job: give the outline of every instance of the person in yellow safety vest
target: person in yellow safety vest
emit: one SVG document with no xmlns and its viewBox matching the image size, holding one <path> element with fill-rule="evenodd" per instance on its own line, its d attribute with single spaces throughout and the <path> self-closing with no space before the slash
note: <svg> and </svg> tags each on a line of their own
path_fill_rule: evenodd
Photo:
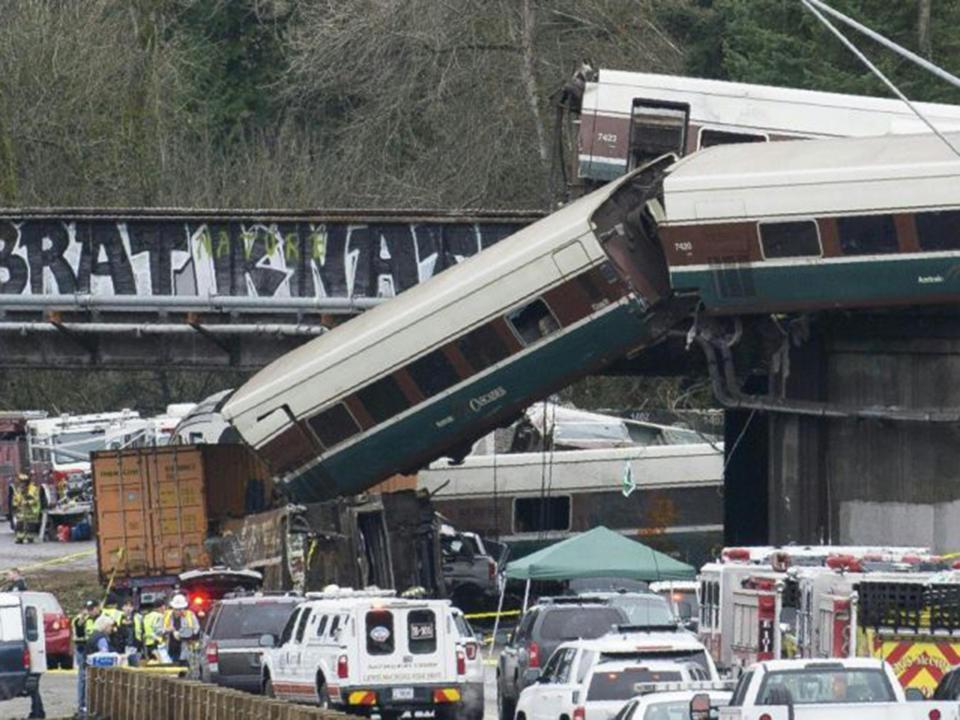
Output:
<svg viewBox="0 0 960 720">
<path fill-rule="evenodd" d="M 85 712 L 85 684 L 86 644 L 94 631 L 95 621 L 101 612 L 99 604 L 93 600 L 88 600 L 83 609 L 71 620 L 72 632 L 75 650 L 75 665 L 78 674 L 77 697 L 78 708 L 81 714 Z"/>
<path fill-rule="evenodd" d="M 21 472 L 18 476 L 18 484 L 14 489 L 12 498 L 14 511 L 15 530 L 16 530 L 15 540 L 17 544 L 34 541 L 40 522 L 41 509 L 40 488 L 32 482 L 29 475 Z"/>
<path fill-rule="evenodd" d="M 163 641 L 164 621 L 164 614 L 162 610 L 162 605 L 149 607 L 143 618 L 142 624 L 143 628 L 143 653 L 148 660 L 159 660 L 159 648 Z"/>
<path fill-rule="evenodd" d="M 116 595 L 109 593 L 102 609 L 102 613 L 113 620 L 113 624 L 109 640 L 110 645 L 112 652 L 122 653 L 125 651 L 124 642 L 124 634 L 122 630 L 124 619 L 124 612 L 117 607 L 118 601 Z"/>
<path fill-rule="evenodd" d="M 194 613 L 189 609 L 186 597 L 181 593 L 177 593 L 170 600 L 169 609 L 165 615 L 163 627 L 167 645 L 167 651 L 172 662 L 188 666 L 191 652 L 199 636 L 199 623 Z"/>
</svg>

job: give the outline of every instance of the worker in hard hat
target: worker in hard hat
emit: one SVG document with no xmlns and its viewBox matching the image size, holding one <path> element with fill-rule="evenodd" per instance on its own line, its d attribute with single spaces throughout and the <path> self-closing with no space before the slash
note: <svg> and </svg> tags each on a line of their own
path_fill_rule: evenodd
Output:
<svg viewBox="0 0 960 720">
<path fill-rule="evenodd" d="M 177 593 L 170 599 L 169 608 L 165 616 L 163 628 L 167 647 L 167 652 L 172 662 L 188 666 L 191 651 L 199 636 L 199 623 L 196 616 L 189 608 L 187 598 L 181 593 Z"/>
<path fill-rule="evenodd" d="M 32 482 L 30 476 L 26 473 L 18 473 L 18 484 L 14 487 L 12 499 L 13 503 L 15 527 L 15 542 L 19 544 L 26 542 L 34 542 L 40 523 L 41 509 L 40 488 Z"/>
</svg>

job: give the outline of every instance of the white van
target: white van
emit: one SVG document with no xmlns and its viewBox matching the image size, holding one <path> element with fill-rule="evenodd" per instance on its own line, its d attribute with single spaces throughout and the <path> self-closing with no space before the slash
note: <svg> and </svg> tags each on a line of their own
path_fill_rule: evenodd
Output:
<svg viewBox="0 0 960 720">
<path fill-rule="evenodd" d="M 26 599 L 18 592 L 0 592 L 0 701 L 28 695 L 36 689 L 41 675 L 46 669 L 46 658 L 43 610 L 36 602 Z"/>
<path fill-rule="evenodd" d="M 466 673 L 466 657 L 450 601 L 395 598 L 394 592 L 371 589 L 358 591 L 331 587 L 320 593 L 307 593 L 306 600 L 296 607 L 275 646 L 263 655 L 262 684 L 264 694 L 284 699 L 340 708 L 356 714 L 378 713 L 382 718 L 395 717 L 406 711 L 433 710 L 438 718 L 454 718 L 458 709 Z M 260 639 L 265 646 L 273 643 L 270 637 Z"/>
</svg>

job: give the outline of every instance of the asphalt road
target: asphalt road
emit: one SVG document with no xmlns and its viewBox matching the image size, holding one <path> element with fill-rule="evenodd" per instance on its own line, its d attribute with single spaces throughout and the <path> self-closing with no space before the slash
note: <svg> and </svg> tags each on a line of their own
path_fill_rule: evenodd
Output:
<svg viewBox="0 0 960 720">
<path fill-rule="evenodd" d="M 72 717 L 76 710 L 76 692 L 77 676 L 75 671 L 57 671 L 45 673 L 42 677 L 40 685 L 41 695 L 48 718 L 67 718 Z M 19 698 L 17 699 L 0 702 L 0 720 L 11 720 L 15 718 L 26 718 L 30 711 L 30 698 Z"/>
</svg>

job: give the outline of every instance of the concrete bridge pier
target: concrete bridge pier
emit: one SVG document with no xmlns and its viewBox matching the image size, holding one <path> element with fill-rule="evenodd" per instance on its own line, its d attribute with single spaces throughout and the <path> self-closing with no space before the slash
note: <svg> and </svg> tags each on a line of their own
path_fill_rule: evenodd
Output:
<svg viewBox="0 0 960 720">
<path fill-rule="evenodd" d="M 771 385 L 785 388 L 787 397 L 819 401 L 836 408 L 878 408 L 875 418 L 861 412 L 859 417 L 820 417 L 782 412 L 765 412 L 763 426 L 753 434 L 766 432 L 766 540 L 773 543 L 906 544 L 929 546 L 936 552 L 960 551 L 960 424 L 952 413 L 960 414 L 960 314 L 950 309 L 930 312 L 831 314 L 819 318 L 811 327 L 811 340 L 789 350 L 789 361 L 770 374 Z M 727 478 L 728 521 L 753 529 L 751 540 L 757 541 L 757 519 L 738 514 L 735 500 L 748 492 L 732 477 Z M 906 421 L 885 418 L 879 407 L 899 412 L 937 410 L 930 418 Z"/>
</svg>

